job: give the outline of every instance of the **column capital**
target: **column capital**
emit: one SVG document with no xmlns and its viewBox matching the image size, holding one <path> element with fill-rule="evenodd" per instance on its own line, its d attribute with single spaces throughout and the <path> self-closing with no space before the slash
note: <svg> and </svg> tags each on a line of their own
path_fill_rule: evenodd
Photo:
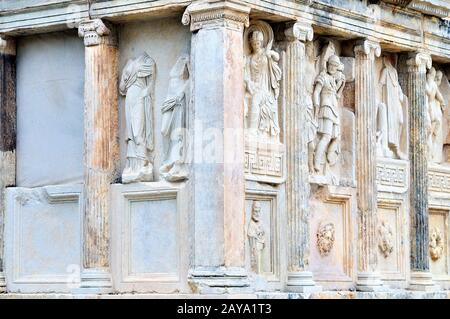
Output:
<svg viewBox="0 0 450 319">
<path fill-rule="evenodd" d="M 249 27 L 249 18 L 250 8 L 241 4 L 237 1 L 223 0 L 209 0 L 205 2 L 191 4 L 185 11 L 182 18 L 182 23 L 185 25 L 190 25 L 191 31 L 196 31 L 203 28 L 211 29 L 219 27 L 224 27 L 232 29 L 241 30 L 245 27 Z"/>
<path fill-rule="evenodd" d="M 313 39 L 314 32 L 312 27 L 310 23 L 305 22 L 301 21 L 296 21 L 298 22 L 291 22 L 287 23 L 286 27 L 287 27 L 284 32 L 286 37 L 289 41 L 295 41 L 297 40 L 303 42 L 308 41 L 312 41 Z"/>
<path fill-rule="evenodd" d="M 360 54 L 365 55 L 370 58 L 373 59 L 380 56 L 381 54 L 381 47 L 379 43 L 379 42 L 372 40 L 367 39 L 358 40 L 354 48 L 354 51 L 356 55 Z"/>
<path fill-rule="evenodd" d="M 78 29 L 78 33 L 80 37 L 84 38 L 84 43 L 86 47 L 90 46 L 94 46 L 102 44 L 106 44 L 112 46 L 117 45 L 117 39 L 112 25 L 104 22 L 100 19 L 88 19 L 80 22 Z"/>
<path fill-rule="evenodd" d="M 14 55 L 16 54 L 16 50 L 15 39 L 13 38 L 4 36 L 0 36 L 0 54 L 5 54 Z"/>
<path fill-rule="evenodd" d="M 416 72 L 425 73 L 426 69 L 430 69 L 432 65 L 432 60 L 431 56 L 428 52 L 422 51 L 418 52 L 410 53 L 407 60 L 408 72 Z"/>
</svg>

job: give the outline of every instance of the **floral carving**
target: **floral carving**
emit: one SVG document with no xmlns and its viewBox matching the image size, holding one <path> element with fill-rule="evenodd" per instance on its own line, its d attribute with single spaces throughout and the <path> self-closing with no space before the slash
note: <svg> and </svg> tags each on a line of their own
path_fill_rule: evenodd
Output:
<svg viewBox="0 0 450 319">
<path fill-rule="evenodd" d="M 328 256 L 331 251 L 334 245 L 335 239 L 335 227 L 333 223 L 328 223 L 324 225 L 320 224 L 316 235 L 317 237 L 317 243 L 318 249 L 321 255 L 324 256 Z"/>
</svg>

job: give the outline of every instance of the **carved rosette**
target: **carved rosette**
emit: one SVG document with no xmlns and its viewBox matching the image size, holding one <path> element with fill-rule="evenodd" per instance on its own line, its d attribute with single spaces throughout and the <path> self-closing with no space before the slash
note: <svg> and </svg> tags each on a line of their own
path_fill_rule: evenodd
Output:
<svg viewBox="0 0 450 319">
<path fill-rule="evenodd" d="M 333 223 L 327 223 L 325 224 L 320 224 L 316 235 L 317 237 L 317 245 L 319 252 L 321 256 L 328 256 L 330 253 L 334 245 L 335 239 L 335 227 Z"/>
<path fill-rule="evenodd" d="M 442 257 L 444 250 L 444 242 L 442 233 L 438 227 L 435 227 L 430 234 L 430 238 L 429 249 L 431 258 L 433 261 L 437 261 Z"/>
<path fill-rule="evenodd" d="M 380 251 L 385 258 L 388 258 L 392 253 L 394 249 L 393 238 L 393 232 L 391 226 L 384 221 L 381 221 L 378 231 L 379 235 L 379 239 L 378 246 L 380 250 Z"/>
</svg>

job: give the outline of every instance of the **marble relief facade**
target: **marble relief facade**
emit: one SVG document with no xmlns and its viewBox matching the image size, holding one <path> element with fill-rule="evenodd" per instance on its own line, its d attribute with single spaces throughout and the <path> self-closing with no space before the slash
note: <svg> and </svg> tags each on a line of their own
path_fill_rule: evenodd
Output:
<svg viewBox="0 0 450 319">
<path fill-rule="evenodd" d="M 80 13 L 74 21 L 56 5 L 36 5 L 25 13 L 41 22 L 32 26 L 18 16 L 26 6 L 5 2 L 0 22 L 1 85 L 0 90 L 0 238 L 0 289 L 8 294 L 25 293 L 113 294 L 118 293 L 231 295 L 245 293 L 256 298 L 274 293 L 312 294 L 318 296 L 332 290 L 387 293 L 393 290 L 436 292 L 450 290 L 450 108 L 450 1 L 440 8 L 425 1 L 331 1 L 281 0 L 269 9 L 261 1 L 239 0 L 160 1 L 141 1 L 133 10 L 119 0 L 113 13 L 106 2 L 76 2 Z M 61 123 L 57 142 L 35 162 L 30 154 L 48 149 L 39 133 L 52 121 Z M 82 145 L 72 152 L 82 160 L 79 170 L 63 160 L 67 153 L 63 145 Z M 41 171 L 45 178 L 30 185 L 24 173 L 36 171 L 52 162 L 58 169 Z M 75 69 L 55 67 L 72 59 L 85 66 L 81 77 Z M 34 53 L 35 42 L 54 46 L 46 58 Z M 22 65 L 41 65 L 47 74 L 41 79 L 33 72 L 25 71 Z M 43 111 L 34 113 L 35 121 L 25 121 L 30 104 Z M 64 22 L 43 18 L 57 12 Z M 70 49 L 78 40 L 83 50 Z M 60 175 L 60 170 L 80 179 Z M 54 82 L 55 88 L 41 83 Z"/>
</svg>

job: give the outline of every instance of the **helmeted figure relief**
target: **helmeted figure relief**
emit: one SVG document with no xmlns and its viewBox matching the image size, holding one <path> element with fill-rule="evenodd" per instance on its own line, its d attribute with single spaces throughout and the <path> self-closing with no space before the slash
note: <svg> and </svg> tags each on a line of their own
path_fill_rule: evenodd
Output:
<svg viewBox="0 0 450 319">
<path fill-rule="evenodd" d="M 338 56 L 333 54 L 327 59 L 326 68 L 316 77 L 313 95 L 313 100 L 315 116 L 318 120 L 318 142 L 315 150 L 314 163 L 314 171 L 319 174 L 322 170 L 321 168 L 325 161 L 325 156 L 328 165 L 334 165 L 340 152 L 339 140 L 340 138 L 340 119 L 338 105 L 338 100 L 341 95 L 345 85 L 345 77 L 343 73 L 343 66 Z"/>
<path fill-rule="evenodd" d="M 441 231 L 438 227 L 434 227 L 431 233 L 430 234 L 430 241 L 429 245 L 430 255 L 432 260 L 435 261 L 439 260 L 442 256 L 444 251 L 444 242 Z"/>
<path fill-rule="evenodd" d="M 388 258 L 392 253 L 394 249 L 393 237 L 393 233 L 392 229 L 389 224 L 388 225 L 385 221 L 381 221 L 378 231 L 379 235 L 379 239 L 378 246 L 381 252 L 385 258 Z"/>
<path fill-rule="evenodd" d="M 384 67 L 381 72 L 380 83 L 382 86 L 382 102 L 379 106 L 378 121 L 378 129 L 377 136 L 381 150 L 382 155 L 385 157 L 401 159 L 406 159 L 406 155 L 401 151 L 401 136 L 404 129 L 404 123 L 405 123 L 403 107 L 407 102 L 407 98 L 404 94 L 399 83 L 397 70 L 395 68 L 392 64 L 389 58 L 385 56 L 383 59 L 383 63 Z"/>
<path fill-rule="evenodd" d="M 245 110 L 246 128 L 250 134 L 254 135 L 278 140 L 280 131 L 278 113 L 278 99 L 280 91 L 280 83 L 282 72 L 278 64 L 280 57 L 276 51 L 272 50 L 273 40 L 273 32 L 269 24 L 259 20 L 258 23 L 252 24 L 247 32 L 249 48 L 250 53 L 245 59 L 244 83 L 246 92 L 245 105 Z"/>
<path fill-rule="evenodd" d="M 427 73 L 426 91 L 427 109 L 428 113 L 427 122 L 427 137 L 429 161 L 436 163 L 440 163 L 442 161 L 443 141 L 443 131 L 442 133 L 443 125 L 443 109 L 446 107 L 444 99 L 439 89 L 439 86 L 442 79 L 442 72 L 439 72 L 439 77 L 434 66 Z"/>
<path fill-rule="evenodd" d="M 189 80 L 190 76 L 189 67 L 189 57 L 186 55 L 181 55 L 170 73 L 170 78 L 167 96 L 165 101 L 161 107 L 162 119 L 161 133 L 163 137 L 164 150 L 163 155 L 163 162 L 160 168 L 160 173 L 166 180 L 174 182 L 183 180 L 188 177 L 188 170 L 186 166 L 186 151 L 187 147 L 186 142 L 186 108 L 188 103 L 187 98 L 187 92 L 189 88 Z"/>
<path fill-rule="evenodd" d="M 153 116 L 155 70 L 155 62 L 146 52 L 136 59 L 128 61 L 123 71 L 120 83 L 120 93 L 125 96 L 126 134 L 127 151 L 126 158 L 126 165 L 122 175 L 122 183 L 153 181 L 153 166 L 150 155 L 154 148 Z"/>
<path fill-rule="evenodd" d="M 328 256 L 330 253 L 334 245 L 335 239 L 335 227 L 333 223 L 327 223 L 325 224 L 320 224 L 316 235 L 317 237 L 317 245 L 320 255 L 324 256 Z"/>
<path fill-rule="evenodd" d="M 262 273 L 262 252 L 265 246 L 265 232 L 262 225 L 260 218 L 261 207 L 259 201 L 253 201 L 252 206 L 251 218 L 248 227 L 247 231 L 247 235 L 249 240 L 251 259 L 251 264 L 252 270 L 258 273 Z"/>
</svg>

